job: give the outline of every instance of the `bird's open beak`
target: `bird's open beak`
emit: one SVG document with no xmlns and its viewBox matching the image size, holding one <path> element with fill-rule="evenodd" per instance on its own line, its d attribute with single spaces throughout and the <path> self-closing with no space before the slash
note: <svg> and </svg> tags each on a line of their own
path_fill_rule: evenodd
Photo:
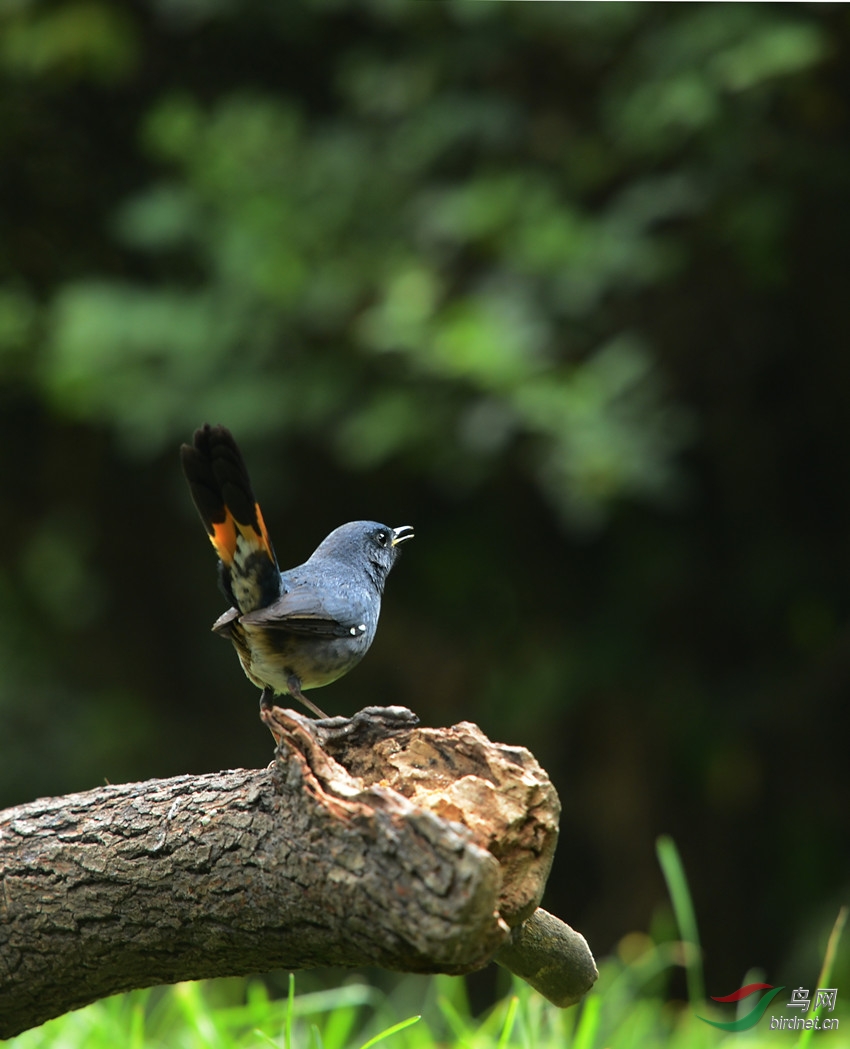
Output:
<svg viewBox="0 0 850 1049">
<path fill-rule="evenodd" d="M 394 547 L 414 537 L 414 530 L 412 526 L 405 525 L 393 529 L 393 536 L 391 546 Z"/>
</svg>

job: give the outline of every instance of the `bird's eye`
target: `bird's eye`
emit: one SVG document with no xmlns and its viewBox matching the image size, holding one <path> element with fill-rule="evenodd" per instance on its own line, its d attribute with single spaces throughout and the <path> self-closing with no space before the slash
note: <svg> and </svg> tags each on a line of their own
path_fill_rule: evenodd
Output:
<svg viewBox="0 0 850 1049">
<path fill-rule="evenodd" d="M 382 530 L 376 533 L 376 537 L 378 544 L 383 547 L 386 547 L 389 539 L 388 533 Z"/>
</svg>

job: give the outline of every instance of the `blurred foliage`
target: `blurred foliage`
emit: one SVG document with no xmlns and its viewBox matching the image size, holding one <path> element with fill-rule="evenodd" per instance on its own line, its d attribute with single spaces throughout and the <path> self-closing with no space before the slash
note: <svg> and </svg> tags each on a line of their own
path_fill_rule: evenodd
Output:
<svg viewBox="0 0 850 1049">
<path fill-rule="evenodd" d="M 542 487 L 573 516 L 592 517 L 616 494 L 665 491 L 684 429 L 673 408 L 662 403 L 651 356 L 635 333 L 605 323 L 584 334 L 576 326 L 598 309 L 617 284 L 653 282 L 663 275 L 665 252 L 652 235 L 653 225 L 689 203 L 684 187 L 642 184 L 592 218 L 564 197 L 561 170 L 510 163 L 472 178 L 448 157 L 484 146 L 498 156 L 522 142 L 521 117 L 511 100 L 445 100 L 438 69 L 404 71 L 364 58 L 350 63 L 340 89 L 347 123 L 338 115 L 308 123 L 295 104 L 248 95 L 229 97 L 207 112 L 187 97 L 171 97 L 153 110 L 142 138 L 152 156 L 177 168 L 183 179 L 159 182 L 117 211 L 115 230 L 128 246 L 152 253 L 184 253 L 189 272 L 179 289 L 87 281 L 69 284 L 56 301 L 44 382 L 62 409 L 117 426 L 134 443 L 161 442 L 177 434 L 189 391 L 203 416 L 226 406 L 239 429 L 318 431 L 345 464 L 368 469 L 393 456 L 410 455 L 443 475 L 482 467 L 522 434 L 540 441 L 534 455 Z M 386 79 L 394 86 L 394 105 L 371 97 Z"/>
<path fill-rule="evenodd" d="M 269 750 L 251 714 L 252 693 L 230 651 L 205 634 L 217 612 L 211 559 L 176 468 L 176 445 L 204 420 L 226 422 L 242 442 L 282 562 L 296 564 L 333 525 L 360 516 L 415 523 L 418 539 L 392 577 L 378 640 L 365 664 L 321 701 L 340 711 L 379 701 L 406 702 L 432 723 L 475 718 L 490 735 L 529 745 L 552 773 L 565 801 L 564 842 L 551 882 L 552 904 L 600 949 L 645 923 L 662 893 L 650 846 L 659 830 L 675 834 L 693 876 L 713 986 L 732 986 L 746 966 L 812 951 L 808 931 L 846 890 L 848 785 L 842 773 L 850 667 L 847 461 L 848 317 L 846 277 L 850 23 L 840 5 L 439 2 L 311 0 L 280 6 L 260 0 L 15 0 L 0 7 L 0 425 L 4 543 L 0 566 L 0 792 L 3 803 L 113 780 L 265 762 Z"/>
</svg>

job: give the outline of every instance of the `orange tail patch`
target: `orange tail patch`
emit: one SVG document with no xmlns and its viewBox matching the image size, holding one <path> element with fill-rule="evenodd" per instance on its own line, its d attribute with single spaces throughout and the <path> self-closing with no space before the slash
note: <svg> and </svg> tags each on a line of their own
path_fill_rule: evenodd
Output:
<svg viewBox="0 0 850 1049">
<path fill-rule="evenodd" d="M 276 561 L 259 505 L 254 504 L 255 521 L 249 524 L 239 523 L 229 508 L 224 505 L 224 521 L 210 523 L 211 533 L 209 538 L 219 558 L 231 569 L 235 558 L 241 560 L 245 553 L 263 552 L 273 565 Z"/>
<path fill-rule="evenodd" d="M 260 508 L 253 494 L 245 463 L 232 435 L 225 427 L 206 424 L 195 432 L 192 444 L 181 446 L 181 460 L 194 502 L 212 544 L 220 560 L 220 583 L 229 599 L 244 613 L 267 605 L 279 597 L 281 584 L 277 563 Z"/>
</svg>

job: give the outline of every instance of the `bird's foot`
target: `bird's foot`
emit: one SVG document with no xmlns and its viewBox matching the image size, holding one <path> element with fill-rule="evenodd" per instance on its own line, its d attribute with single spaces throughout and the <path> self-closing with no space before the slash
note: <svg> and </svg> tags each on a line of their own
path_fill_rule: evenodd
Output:
<svg viewBox="0 0 850 1049">
<path fill-rule="evenodd" d="M 328 719 L 330 716 L 325 713 L 315 704 L 303 694 L 299 678 L 295 674 L 288 676 L 287 683 L 287 687 L 290 695 L 304 705 L 320 719 Z"/>
</svg>

